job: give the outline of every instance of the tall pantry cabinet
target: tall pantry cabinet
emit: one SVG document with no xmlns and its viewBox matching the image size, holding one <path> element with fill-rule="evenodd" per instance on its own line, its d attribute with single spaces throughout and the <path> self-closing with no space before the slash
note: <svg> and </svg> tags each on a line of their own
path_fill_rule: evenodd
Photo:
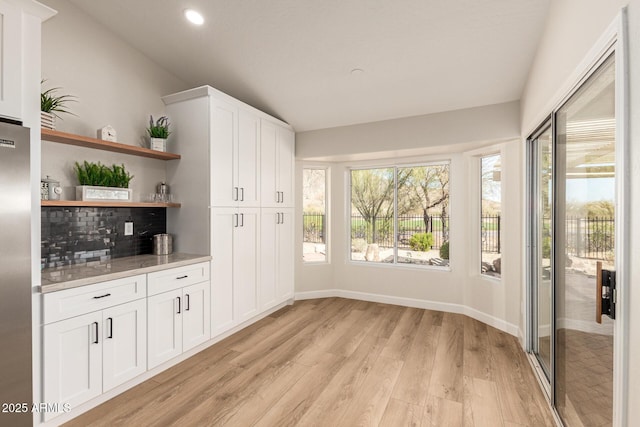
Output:
<svg viewBox="0 0 640 427">
<path fill-rule="evenodd" d="M 172 151 L 181 153 L 182 159 L 168 163 L 167 177 L 172 191 L 182 203 L 182 208 L 168 212 L 167 231 L 174 235 L 174 245 L 179 252 L 207 253 L 212 255 L 211 284 L 211 334 L 213 338 L 239 325 L 259 317 L 261 313 L 293 298 L 293 214 L 294 134 L 290 126 L 209 86 L 205 86 L 163 97 L 173 128 Z"/>
</svg>

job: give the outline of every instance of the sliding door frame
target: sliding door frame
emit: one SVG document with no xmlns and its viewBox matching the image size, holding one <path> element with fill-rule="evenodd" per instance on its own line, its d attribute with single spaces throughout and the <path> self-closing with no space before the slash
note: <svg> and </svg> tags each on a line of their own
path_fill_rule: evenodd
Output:
<svg viewBox="0 0 640 427">
<path fill-rule="evenodd" d="M 613 426 L 627 426 L 628 368 L 628 340 L 629 310 L 628 302 L 629 282 L 629 231 L 624 220 L 630 218 L 629 203 L 630 170 L 629 165 L 629 126 L 628 89 L 629 85 L 627 11 L 625 7 L 590 51 L 555 98 L 551 110 L 537 121 L 535 126 L 526 134 L 526 188 L 525 215 L 527 251 L 525 256 L 526 310 L 525 348 L 531 354 L 533 349 L 534 327 L 534 293 L 532 263 L 533 259 L 531 215 L 526 214 L 531 211 L 534 194 L 528 193 L 533 189 L 532 176 L 532 149 L 528 141 L 551 119 L 553 158 L 554 166 L 556 165 L 555 140 L 555 126 L 554 119 L 557 112 L 611 54 L 615 52 L 615 104 L 616 118 L 615 141 L 616 157 L 615 263 L 617 280 L 617 295 L 616 318 L 614 325 Z M 550 378 L 550 388 L 543 387 L 549 398 L 556 416 L 554 387 L 555 375 L 555 304 L 552 300 L 552 336 Z M 555 274 L 552 274 L 553 301 L 555 298 Z M 534 355 L 530 360 L 538 371 L 537 359 Z M 558 197 L 554 188 L 554 205 Z M 543 377 L 541 384 L 547 380 Z M 554 187 L 556 178 L 554 173 Z"/>
</svg>

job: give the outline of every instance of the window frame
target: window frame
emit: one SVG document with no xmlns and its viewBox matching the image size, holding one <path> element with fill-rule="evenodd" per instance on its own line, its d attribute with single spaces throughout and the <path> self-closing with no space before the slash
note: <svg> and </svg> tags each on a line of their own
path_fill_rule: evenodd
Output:
<svg viewBox="0 0 640 427">
<path fill-rule="evenodd" d="M 331 220 L 330 216 L 331 206 L 331 200 L 330 196 L 331 188 L 331 166 L 324 163 L 304 163 L 302 165 L 301 178 L 304 179 L 304 171 L 308 169 L 315 170 L 325 170 L 325 187 L 324 214 L 325 218 L 324 231 L 325 259 L 321 261 L 305 261 L 304 256 L 304 185 L 301 185 L 301 193 L 302 198 L 301 202 L 302 218 L 302 225 L 301 229 L 302 233 L 302 239 L 301 264 L 304 266 L 314 266 L 331 264 L 331 253 L 330 240 Z"/>
<path fill-rule="evenodd" d="M 448 265 L 444 266 L 428 265 L 423 265 L 408 263 L 398 263 L 397 209 L 398 201 L 397 181 L 398 169 L 406 168 L 419 167 L 438 166 L 447 165 L 449 169 L 449 202 L 451 206 L 452 194 L 452 168 L 453 162 L 452 158 L 448 158 L 426 160 L 420 159 L 393 159 L 396 161 L 366 162 L 359 164 L 354 164 L 345 167 L 345 232 L 347 237 L 345 247 L 346 263 L 361 266 L 372 266 L 378 268 L 394 268 L 424 270 L 451 272 L 452 268 L 451 251 Z M 359 170 L 370 170 L 372 169 L 393 169 L 394 185 L 393 205 L 394 211 L 393 230 L 394 252 L 394 259 L 393 263 L 380 262 L 373 262 L 352 259 L 351 243 L 352 239 L 351 234 L 351 221 L 353 214 L 351 188 L 352 190 L 352 171 Z M 452 217 L 449 213 L 449 228 L 451 231 Z"/>
</svg>

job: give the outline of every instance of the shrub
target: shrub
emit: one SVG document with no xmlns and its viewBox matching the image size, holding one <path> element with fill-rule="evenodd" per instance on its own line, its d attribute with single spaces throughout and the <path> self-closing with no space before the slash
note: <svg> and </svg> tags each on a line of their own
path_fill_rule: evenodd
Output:
<svg viewBox="0 0 640 427">
<path fill-rule="evenodd" d="M 439 251 L 440 258 L 448 260 L 449 258 L 449 241 L 446 241 L 442 243 L 442 244 Z"/>
<path fill-rule="evenodd" d="M 354 238 L 356 239 L 352 239 L 352 251 L 363 253 L 366 249 L 368 245 L 365 239 L 359 238 Z"/>
<path fill-rule="evenodd" d="M 409 243 L 412 250 L 417 251 L 426 251 L 430 250 L 433 245 L 434 240 L 432 233 L 415 233 L 411 238 Z"/>
</svg>

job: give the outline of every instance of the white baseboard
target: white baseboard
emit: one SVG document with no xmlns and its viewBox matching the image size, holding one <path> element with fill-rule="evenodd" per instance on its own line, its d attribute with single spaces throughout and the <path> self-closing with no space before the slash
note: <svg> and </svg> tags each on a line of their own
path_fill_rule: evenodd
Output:
<svg viewBox="0 0 640 427">
<path fill-rule="evenodd" d="M 330 289 L 328 290 L 299 292 L 294 295 L 296 300 L 337 297 L 389 304 L 424 309 L 440 311 L 459 314 L 463 314 L 488 325 L 514 336 L 518 337 L 519 331 L 518 326 L 464 305 L 409 298 L 337 289 Z"/>
</svg>

